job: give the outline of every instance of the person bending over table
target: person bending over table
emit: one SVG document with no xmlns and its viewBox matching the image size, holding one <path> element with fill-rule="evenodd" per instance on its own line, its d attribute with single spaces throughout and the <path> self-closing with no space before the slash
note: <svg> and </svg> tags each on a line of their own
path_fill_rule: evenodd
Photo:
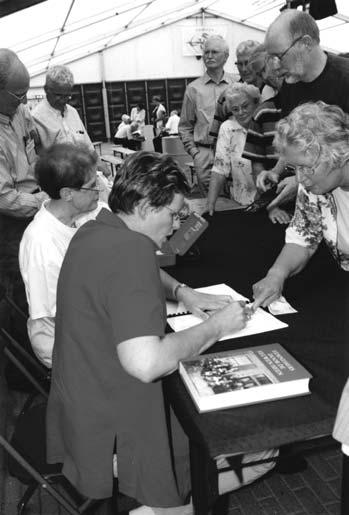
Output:
<svg viewBox="0 0 349 515">
<path fill-rule="evenodd" d="M 275 139 L 275 145 L 281 156 L 295 173 L 299 184 L 295 212 L 290 224 L 286 231 L 285 245 L 278 257 L 264 278 L 253 285 L 254 307 L 267 306 L 281 295 L 286 279 L 302 270 L 315 252 L 322 239 L 326 241 L 328 247 L 342 269 L 349 271 L 349 118 L 340 107 L 319 102 L 313 103 L 305 103 L 294 109 L 288 116 L 279 122 Z"/>
<path fill-rule="evenodd" d="M 113 452 L 117 451 L 117 462 L 119 490 L 144 504 L 133 513 L 152 513 L 166 515 L 191 513 L 191 505 L 182 505 L 190 489 L 188 442 L 173 414 L 165 409 L 161 378 L 177 370 L 179 360 L 195 356 L 207 349 L 222 336 L 245 326 L 250 311 L 238 302 L 232 302 L 230 297 L 202 294 L 179 282 L 159 268 L 155 251 L 179 225 L 179 215 L 184 203 L 184 196 L 189 190 L 188 184 L 177 163 L 170 156 L 142 151 L 126 158 L 115 181 L 109 200 L 110 211 L 102 209 L 97 218 L 81 227 L 72 239 L 63 263 L 58 283 L 56 327 L 51 386 L 47 416 L 47 450 L 49 462 L 63 462 L 63 472 L 82 494 L 98 499 L 107 498 L 112 494 L 113 472 Z M 202 317 L 203 321 L 195 327 L 177 333 L 165 334 L 166 318 L 165 297 L 183 302 L 188 310 Z M 220 473 L 220 488 L 232 489 L 241 486 L 234 471 Z M 248 482 L 265 473 L 272 465 L 244 468 L 244 481 Z M 247 456 L 245 460 L 274 456 L 274 450 Z M 209 318 L 205 310 L 213 312 Z"/>
<path fill-rule="evenodd" d="M 94 218 L 102 206 L 107 204 L 98 202 L 99 190 L 96 181 L 97 156 L 88 147 L 69 143 L 54 145 L 42 153 L 36 164 L 35 171 L 39 186 L 52 198 L 43 202 L 40 210 L 26 229 L 20 243 L 19 258 L 20 270 L 25 286 L 30 315 L 27 324 L 30 341 L 37 358 L 47 367 L 51 369 L 55 325 L 57 280 L 63 259 L 71 239 L 79 226 L 90 218 Z"/>
<path fill-rule="evenodd" d="M 208 196 L 208 210 L 210 215 L 213 214 L 218 196 L 223 187 L 226 180 L 228 181 L 231 198 L 243 206 L 250 205 L 255 199 L 257 191 L 253 174 L 251 161 L 241 157 L 245 146 L 247 129 L 252 118 L 254 112 L 260 100 L 260 93 L 257 87 L 250 84 L 237 82 L 227 87 L 225 94 L 225 101 L 229 110 L 232 114 L 220 127 L 218 137 L 215 157 L 210 180 Z"/>
</svg>

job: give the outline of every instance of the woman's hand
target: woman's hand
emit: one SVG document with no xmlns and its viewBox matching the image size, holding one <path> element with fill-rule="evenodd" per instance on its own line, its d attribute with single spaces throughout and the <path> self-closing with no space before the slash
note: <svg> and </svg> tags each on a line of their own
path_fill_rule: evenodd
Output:
<svg viewBox="0 0 349 515">
<path fill-rule="evenodd" d="M 232 298 L 227 295 L 215 295 L 198 292 L 191 288 L 187 287 L 178 288 L 177 299 L 182 302 L 187 310 L 191 312 L 194 315 L 204 320 L 210 316 L 207 312 L 214 312 L 224 307 L 228 304 L 232 302 Z"/>
<path fill-rule="evenodd" d="M 263 170 L 257 175 L 256 179 L 256 183 L 257 189 L 261 190 L 264 192 L 270 189 L 273 185 L 278 183 L 279 181 L 279 177 L 278 173 L 271 171 L 273 170 L 266 171 L 268 170 Z"/>
<path fill-rule="evenodd" d="M 268 215 L 270 220 L 274 223 L 287 224 L 291 221 L 291 216 L 285 211 L 277 207 L 274 208 L 268 211 Z"/>
<path fill-rule="evenodd" d="M 253 295 L 254 301 L 253 306 L 253 310 L 257 309 L 259 306 L 266 307 L 272 302 L 280 297 L 283 289 L 285 279 L 283 274 L 275 272 L 269 272 L 266 277 L 259 281 L 253 285 Z"/>
</svg>

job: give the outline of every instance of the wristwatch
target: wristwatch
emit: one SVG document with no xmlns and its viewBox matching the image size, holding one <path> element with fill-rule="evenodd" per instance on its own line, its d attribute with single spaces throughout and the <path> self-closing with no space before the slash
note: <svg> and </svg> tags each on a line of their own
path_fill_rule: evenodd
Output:
<svg viewBox="0 0 349 515">
<path fill-rule="evenodd" d="M 177 295 L 179 288 L 187 287 L 188 286 L 184 283 L 178 283 L 175 287 L 173 291 L 173 296 L 177 301 Z"/>
</svg>

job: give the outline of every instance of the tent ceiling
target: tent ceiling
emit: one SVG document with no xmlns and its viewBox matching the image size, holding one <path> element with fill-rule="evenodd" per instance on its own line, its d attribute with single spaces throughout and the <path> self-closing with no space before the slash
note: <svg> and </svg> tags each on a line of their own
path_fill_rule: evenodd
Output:
<svg viewBox="0 0 349 515">
<path fill-rule="evenodd" d="M 35 76 L 45 71 L 48 66 L 55 64 L 68 64 L 73 61 L 115 45 L 183 19 L 196 15 L 201 17 L 203 23 L 207 16 L 221 16 L 254 27 L 266 29 L 270 23 L 278 14 L 285 1 L 281 0 L 209 0 L 176 0 L 172 2 L 165 0 L 47 0 L 4 17 L 0 18 L 1 47 L 8 47 L 16 51 L 27 65 L 31 75 Z M 349 0 L 336 0 L 338 15 L 318 21 L 321 32 L 321 40 L 324 47 L 337 52 L 349 51 Z M 20 0 L 18 4 L 26 4 L 25 0 Z M 0 5 L 9 3 L 0 1 Z"/>
</svg>

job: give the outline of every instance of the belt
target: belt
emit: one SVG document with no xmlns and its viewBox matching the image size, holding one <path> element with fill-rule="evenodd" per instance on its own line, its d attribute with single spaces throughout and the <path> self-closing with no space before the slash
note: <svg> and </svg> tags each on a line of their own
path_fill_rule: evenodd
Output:
<svg viewBox="0 0 349 515">
<path fill-rule="evenodd" d="M 196 143 L 196 146 L 200 146 L 205 148 L 209 148 L 211 149 L 213 148 L 213 144 L 212 144 Z"/>
</svg>

